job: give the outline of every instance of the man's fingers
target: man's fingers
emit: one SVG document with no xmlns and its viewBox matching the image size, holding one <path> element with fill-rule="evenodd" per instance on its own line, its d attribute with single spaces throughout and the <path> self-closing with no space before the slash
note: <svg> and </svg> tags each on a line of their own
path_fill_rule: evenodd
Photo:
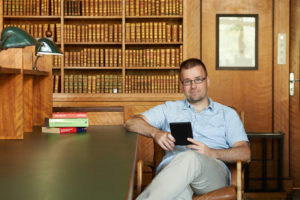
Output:
<svg viewBox="0 0 300 200">
<path fill-rule="evenodd" d="M 202 143 L 198 141 L 197 141 L 192 138 L 187 138 L 187 140 L 194 144 L 199 145 Z"/>
<path fill-rule="evenodd" d="M 175 138 L 170 134 L 168 134 L 168 138 L 173 142 L 175 142 Z"/>
</svg>

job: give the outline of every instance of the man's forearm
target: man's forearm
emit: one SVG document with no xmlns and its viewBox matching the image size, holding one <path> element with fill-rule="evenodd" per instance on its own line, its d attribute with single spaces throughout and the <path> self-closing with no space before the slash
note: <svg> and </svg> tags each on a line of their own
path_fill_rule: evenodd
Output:
<svg viewBox="0 0 300 200">
<path fill-rule="evenodd" d="M 226 162 L 234 162 L 238 160 L 240 160 L 244 162 L 250 162 L 251 158 L 251 154 L 250 149 L 248 144 L 245 144 L 237 146 L 227 149 L 214 149 L 213 152 L 213 157 Z"/>
<path fill-rule="evenodd" d="M 136 115 L 127 120 L 124 125 L 127 130 L 141 134 L 145 136 L 154 138 L 154 135 L 159 132 L 160 132 L 160 130 L 152 126 L 140 116 Z"/>
</svg>

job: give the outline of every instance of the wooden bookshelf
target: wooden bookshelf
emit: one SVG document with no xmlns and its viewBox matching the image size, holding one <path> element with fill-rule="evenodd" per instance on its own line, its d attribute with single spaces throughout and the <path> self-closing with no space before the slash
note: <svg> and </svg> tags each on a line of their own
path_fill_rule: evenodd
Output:
<svg viewBox="0 0 300 200">
<path fill-rule="evenodd" d="M 166 1 L 155 1 L 155 3 L 141 4 L 137 0 L 91 1 L 45 0 L 24 1 L 0 0 L 0 31 L 8 25 L 13 25 L 24 29 L 35 37 L 46 37 L 46 31 L 51 31 L 53 39 L 65 54 L 62 59 L 55 58 L 52 66 L 53 76 L 53 84 L 60 84 L 53 87 L 53 91 L 61 94 L 69 92 L 75 86 L 66 85 L 66 75 L 85 75 L 89 76 L 102 75 L 109 77 L 109 75 L 121 76 L 121 90 L 119 85 L 118 93 L 126 93 L 130 87 L 126 77 L 135 76 L 143 78 L 146 76 L 161 76 L 160 81 L 169 81 L 168 76 L 178 74 L 179 64 L 183 59 L 183 4 L 184 0 Z M 167 49 L 176 49 L 176 60 L 170 60 L 175 56 L 168 51 L 156 55 L 150 54 L 144 55 L 147 49 L 151 49 L 158 52 Z M 138 89 L 146 86 L 151 79 L 142 82 L 132 83 L 132 85 L 140 84 L 134 93 L 144 93 Z M 131 23 L 130 39 L 129 41 L 126 35 L 128 31 L 126 25 Z M 141 51 L 145 51 L 143 54 L 135 55 L 134 51 Z M 154 59 L 154 55 L 156 61 L 152 63 L 144 63 L 148 60 Z M 112 93 L 114 88 L 109 88 L 106 92 Z M 32 11 L 29 10 L 35 6 L 38 7 Z M 171 35 L 174 29 L 176 36 Z M 133 60 L 139 58 L 140 62 Z M 101 52 L 101 50 L 107 50 L 107 52 Z M 76 84 L 73 79 L 71 83 Z M 172 67 L 168 66 L 173 62 Z M 70 87 L 66 91 L 65 87 Z M 25 2 L 23 5 L 19 2 Z M 179 47 L 181 52 L 179 56 Z M 129 51 L 128 55 L 125 51 Z M 143 56 L 143 64 L 141 57 Z M 179 93 L 178 89 L 175 93 Z M 97 86 L 93 85 L 92 88 Z"/>
</svg>

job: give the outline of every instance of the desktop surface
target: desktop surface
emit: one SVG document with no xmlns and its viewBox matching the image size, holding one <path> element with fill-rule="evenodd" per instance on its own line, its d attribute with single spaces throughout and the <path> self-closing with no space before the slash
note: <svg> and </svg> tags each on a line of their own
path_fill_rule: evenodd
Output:
<svg viewBox="0 0 300 200">
<path fill-rule="evenodd" d="M 69 200 L 108 199 L 112 200 L 131 199 L 134 175 L 134 170 L 136 155 L 137 135 L 126 131 L 122 126 L 90 126 L 86 134 L 71 134 L 65 135 L 40 133 L 40 130 L 36 130 L 32 133 L 25 133 L 24 140 L 0 140 L 0 199 L 6 199 L 17 200 L 21 199 L 40 200 Z"/>
</svg>

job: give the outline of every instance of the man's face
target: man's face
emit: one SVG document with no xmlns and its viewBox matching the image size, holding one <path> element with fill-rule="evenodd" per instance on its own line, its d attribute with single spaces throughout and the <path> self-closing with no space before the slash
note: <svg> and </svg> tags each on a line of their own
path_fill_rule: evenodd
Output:
<svg viewBox="0 0 300 200">
<path fill-rule="evenodd" d="M 182 69 L 180 76 L 181 84 L 181 89 L 184 94 L 189 102 L 192 103 L 196 103 L 201 101 L 207 97 L 207 89 L 209 85 L 209 79 L 206 75 L 204 69 L 200 66 L 196 66 L 188 69 Z M 200 81 L 201 83 L 196 84 L 196 81 L 192 81 L 189 85 L 184 84 L 181 82 L 190 82 L 187 80 L 198 80 L 200 79 L 204 81 Z M 207 78 L 204 80 L 202 79 Z"/>
</svg>

